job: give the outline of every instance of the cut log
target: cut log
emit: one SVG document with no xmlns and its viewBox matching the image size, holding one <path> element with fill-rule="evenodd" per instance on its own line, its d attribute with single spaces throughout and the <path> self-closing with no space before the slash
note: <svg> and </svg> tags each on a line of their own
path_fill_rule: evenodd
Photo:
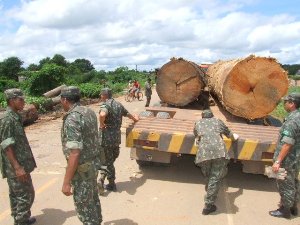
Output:
<svg viewBox="0 0 300 225">
<path fill-rule="evenodd" d="M 56 88 L 49 91 L 43 94 L 44 97 L 50 98 L 60 95 L 61 91 L 65 86 L 66 88 L 66 85 L 62 85 L 58 87 L 56 87 Z"/>
<path fill-rule="evenodd" d="M 226 61 L 219 61 L 208 68 L 207 75 L 209 89 L 216 95 L 219 100 L 227 110 L 234 115 L 250 119 L 262 118 L 274 110 L 281 98 L 283 96 L 287 93 L 288 87 L 288 78 L 287 74 L 275 59 L 263 57 L 256 57 L 251 54 L 248 58 Z"/>
<path fill-rule="evenodd" d="M 162 101 L 175 106 L 184 106 L 197 99 L 201 92 L 205 86 L 205 73 L 194 63 L 180 58 L 178 59 L 172 58 L 171 61 L 163 65 L 157 74 L 156 88 L 158 95 Z"/>
<path fill-rule="evenodd" d="M 19 112 L 22 118 L 22 120 L 24 125 L 27 125 L 32 123 L 38 119 L 38 112 L 36 107 L 32 104 L 27 104 L 29 105 L 25 105 L 24 109 Z"/>
</svg>

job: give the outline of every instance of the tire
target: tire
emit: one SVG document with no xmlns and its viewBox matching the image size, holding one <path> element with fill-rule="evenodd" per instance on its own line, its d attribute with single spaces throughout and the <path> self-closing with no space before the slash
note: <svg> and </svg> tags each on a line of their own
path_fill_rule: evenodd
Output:
<svg viewBox="0 0 300 225">
<path fill-rule="evenodd" d="M 140 92 L 138 94 L 138 100 L 141 101 L 143 100 L 143 94 L 144 93 Z"/>
</svg>

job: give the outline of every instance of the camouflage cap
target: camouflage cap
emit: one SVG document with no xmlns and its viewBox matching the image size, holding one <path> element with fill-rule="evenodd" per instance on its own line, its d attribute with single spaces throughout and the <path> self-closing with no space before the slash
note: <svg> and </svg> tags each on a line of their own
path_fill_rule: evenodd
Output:
<svg viewBox="0 0 300 225">
<path fill-rule="evenodd" d="M 211 110 L 209 109 L 205 110 L 202 112 L 202 118 L 212 118 L 214 116 Z"/>
<path fill-rule="evenodd" d="M 11 89 L 7 89 L 4 93 L 7 100 L 10 99 L 18 97 L 19 98 L 23 98 L 24 100 L 24 96 L 23 93 L 21 89 L 13 88 Z"/>
<path fill-rule="evenodd" d="M 101 95 L 107 95 L 109 99 L 110 98 L 112 97 L 112 90 L 109 88 L 102 88 L 101 91 Z"/>
<path fill-rule="evenodd" d="M 300 93 L 292 92 L 294 93 L 291 93 L 281 99 L 285 100 L 283 101 L 290 101 L 300 103 Z"/>
<path fill-rule="evenodd" d="M 80 97 L 80 91 L 78 87 L 74 86 L 70 86 L 63 88 L 61 91 L 61 97 Z"/>
</svg>

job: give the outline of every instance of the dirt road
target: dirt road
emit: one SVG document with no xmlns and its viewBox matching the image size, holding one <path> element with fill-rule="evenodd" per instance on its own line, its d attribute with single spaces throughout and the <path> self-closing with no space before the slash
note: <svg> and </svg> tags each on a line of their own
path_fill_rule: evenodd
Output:
<svg viewBox="0 0 300 225">
<path fill-rule="evenodd" d="M 108 193 L 100 197 L 104 219 L 103 225 L 206 225 L 210 224 L 219 225 L 288 225 L 300 225 L 300 217 L 294 217 L 290 220 L 273 218 L 267 212 L 276 208 L 279 198 L 274 181 L 260 175 L 245 174 L 241 172 L 240 164 L 231 164 L 228 175 L 221 188 L 217 202 L 218 210 L 213 215 L 205 216 L 201 215 L 203 204 L 203 198 L 205 194 L 204 181 L 199 169 L 194 166 L 192 157 L 180 157 L 175 164 L 165 167 L 154 167 L 140 170 L 136 163 L 129 156 L 129 149 L 125 147 L 123 133 L 122 138 L 121 153 L 116 163 L 117 183 L 118 192 Z M 32 174 L 34 184 L 36 191 L 36 198 L 31 212 L 37 219 L 37 225 L 77 225 L 81 224 L 77 218 L 72 198 L 64 196 L 60 191 L 62 183 L 64 170 L 66 163 L 61 150 L 60 131 L 62 120 L 58 119 L 45 122 L 37 123 L 26 128 L 27 135 L 37 161 L 38 167 Z M 8 190 L 6 180 L 0 180 L 0 225 L 10 225 L 14 222 L 10 216 Z M 145 101 L 126 103 L 121 96 L 120 100 L 130 112 L 137 113 L 143 110 Z M 96 104 L 89 106 L 97 112 L 99 108 Z M 159 99 L 154 92 L 154 98 L 151 104 Z"/>
</svg>

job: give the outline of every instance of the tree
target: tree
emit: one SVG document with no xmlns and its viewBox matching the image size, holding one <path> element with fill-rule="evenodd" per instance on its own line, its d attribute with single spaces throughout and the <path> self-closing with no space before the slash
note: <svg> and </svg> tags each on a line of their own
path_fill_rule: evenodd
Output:
<svg viewBox="0 0 300 225">
<path fill-rule="evenodd" d="M 40 69 L 39 66 L 33 63 L 31 64 L 27 67 L 28 72 L 29 71 L 38 71 Z"/>
<path fill-rule="evenodd" d="M 41 59 L 39 62 L 39 69 L 41 69 L 45 64 L 49 64 L 51 61 L 50 57 L 48 57 Z"/>
<path fill-rule="evenodd" d="M 0 63 L 0 76 L 7 77 L 5 78 L 11 79 L 17 81 L 18 81 L 18 73 L 22 71 L 25 68 L 22 68 L 23 62 L 17 57 L 8 57 L 10 58 L 6 58 L 3 62 Z"/>
<path fill-rule="evenodd" d="M 67 67 L 68 63 L 65 58 L 65 57 L 59 54 L 55 54 L 51 60 L 51 63 L 53 63 L 59 66 Z"/>
<path fill-rule="evenodd" d="M 94 67 L 90 61 L 86 59 L 77 59 L 72 63 L 71 64 L 76 67 L 83 73 L 89 72 L 95 69 L 94 68 Z"/>
<path fill-rule="evenodd" d="M 29 78 L 26 81 L 26 85 L 29 92 L 34 95 L 40 95 L 60 85 L 64 82 L 66 73 L 66 68 L 59 66 L 55 64 L 45 64 L 42 68 L 41 70 L 37 71 L 27 72 L 31 74 L 28 75 Z"/>
</svg>

